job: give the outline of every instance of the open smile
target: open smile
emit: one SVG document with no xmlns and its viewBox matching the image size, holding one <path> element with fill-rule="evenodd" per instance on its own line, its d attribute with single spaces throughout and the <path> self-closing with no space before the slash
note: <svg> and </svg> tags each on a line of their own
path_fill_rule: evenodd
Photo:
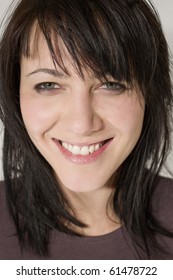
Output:
<svg viewBox="0 0 173 280">
<path fill-rule="evenodd" d="M 53 138 L 54 143 L 58 146 L 61 152 L 65 157 L 67 159 L 73 162 L 78 163 L 89 163 L 95 160 L 104 152 L 111 142 L 113 138 L 110 138 L 106 140 L 99 142 L 87 145 L 80 145 L 72 144 Z"/>
</svg>

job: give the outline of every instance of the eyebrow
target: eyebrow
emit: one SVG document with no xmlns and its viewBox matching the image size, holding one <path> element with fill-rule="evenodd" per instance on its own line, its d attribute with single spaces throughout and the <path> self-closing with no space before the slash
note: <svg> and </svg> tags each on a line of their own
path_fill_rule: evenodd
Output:
<svg viewBox="0 0 173 280">
<path fill-rule="evenodd" d="M 43 68 L 39 68 L 30 73 L 25 76 L 28 77 L 34 74 L 41 73 L 45 73 L 51 75 L 55 77 L 61 78 L 65 78 L 69 77 L 69 75 L 65 73 L 61 72 L 56 69 Z"/>
</svg>

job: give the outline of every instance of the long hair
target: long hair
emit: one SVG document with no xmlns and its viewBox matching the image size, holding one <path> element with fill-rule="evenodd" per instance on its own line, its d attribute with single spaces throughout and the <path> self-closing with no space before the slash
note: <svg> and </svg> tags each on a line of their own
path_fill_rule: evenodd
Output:
<svg viewBox="0 0 173 280">
<path fill-rule="evenodd" d="M 43 33 L 54 62 L 66 71 L 61 55 L 61 48 L 59 44 L 59 38 L 63 41 L 74 63 L 78 72 L 82 76 L 82 69 L 87 67 L 100 79 L 108 75 L 131 84 L 137 83 L 144 97 L 146 106 L 143 127 L 138 143 L 119 169 L 115 184 L 114 207 L 115 211 L 131 236 L 136 248 L 141 246 L 149 257 L 157 246 L 154 242 L 154 231 L 169 236 L 173 236 L 155 220 L 151 212 L 151 198 L 156 182 L 157 176 L 164 161 L 170 145 L 170 113 L 173 102 L 171 88 L 169 57 L 167 45 L 158 16 L 151 3 L 145 1 L 125 0 L 48 0 L 21 0 L 13 3 L 13 10 L 6 24 L 0 44 L 0 80 L 1 108 L 0 112 L 4 127 L 3 166 L 9 208 L 15 222 L 21 247 L 30 247 L 38 255 L 48 254 L 48 246 L 51 229 L 55 229 L 72 234 L 76 234 L 66 224 L 71 223 L 84 228 L 85 223 L 76 219 L 70 210 L 70 206 L 55 178 L 52 169 L 36 148 L 29 137 L 22 119 L 19 98 L 20 76 L 20 60 L 22 55 L 28 58 L 33 55 L 30 45 L 30 36 L 34 25 Z M 35 33 L 35 44 L 37 44 L 37 33 Z"/>
</svg>

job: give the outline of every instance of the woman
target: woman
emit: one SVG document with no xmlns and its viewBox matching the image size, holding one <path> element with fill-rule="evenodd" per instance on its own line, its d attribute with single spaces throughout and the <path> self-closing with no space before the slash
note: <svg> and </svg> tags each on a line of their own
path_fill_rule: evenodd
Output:
<svg viewBox="0 0 173 280">
<path fill-rule="evenodd" d="M 173 197 L 173 181 L 158 176 L 170 145 L 170 119 L 172 103 L 171 83 L 169 73 L 169 60 L 167 46 L 158 17 L 152 6 L 145 1 L 92 0 L 49 0 L 20 0 L 17 4 L 6 26 L 0 45 L 1 101 L 1 118 L 5 127 L 3 152 L 4 180 L 1 187 L 1 222 L 4 226 L 1 230 L 0 257 L 6 259 L 160 259 L 173 259 L 173 220 L 171 216 Z M 6 210 L 5 189 L 9 212 Z"/>
</svg>

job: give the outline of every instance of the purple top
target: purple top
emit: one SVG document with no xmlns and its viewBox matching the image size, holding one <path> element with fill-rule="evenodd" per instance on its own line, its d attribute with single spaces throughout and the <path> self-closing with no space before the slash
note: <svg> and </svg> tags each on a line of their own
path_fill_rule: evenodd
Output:
<svg viewBox="0 0 173 280">
<path fill-rule="evenodd" d="M 122 227 L 108 234 L 101 236 L 92 236 L 80 237 L 72 236 L 53 230 L 50 240 L 49 247 L 49 256 L 40 258 L 42 259 L 63 260 L 100 260 L 131 260 L 138 259 L 128 234 L 124 227 Z M 41 259 L 37 256 L 31 251 L 24 250 L 22 254 L 17 237 L 14 223 L 8 212 L 5 196 L 5 186 L 2 181 L 0 184 L 0 259 L 9 260 L 19 259 L 24 260 L 31 259 Z M 173 180 L 171 179 L 160 177 L 152 199 L 153 213 L 158 220 L 160 222 L 168 229 L 173 231 Z M 173 238 L 171 238 L 157 234 L 157 238 L 160 244 L 167 253 L 158 256 L 156 254 L 152 259 L 169 259 L 173 260 Z M 146 255 L 144 254 L 142 259 L 147 259 Z"/>
</svg>

